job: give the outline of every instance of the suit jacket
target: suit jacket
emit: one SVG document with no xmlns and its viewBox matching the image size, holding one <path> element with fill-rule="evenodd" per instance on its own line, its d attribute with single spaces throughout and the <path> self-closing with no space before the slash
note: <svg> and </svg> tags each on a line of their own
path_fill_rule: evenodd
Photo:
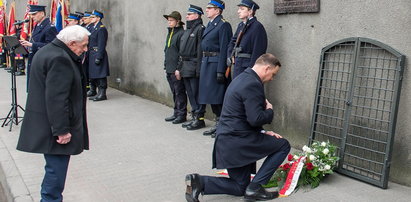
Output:
<svg viewBox="0 0 411 202">
<path fill-rule="evenodd" d="M 267 47 L 267 34 L 265 29 L 263 25 L 258 21 L 256 17 L 253 17 L 248 23 L 245 31 L 238 46 L 241 50 L 240 53 L 250 54 L 251 56 L 250 58 L 238 57 L 235 58 L 235 63 L 233 71 L 233 79 L 249 67 L 253 67 L 256 61 L 262 54 L 266 53 Z M 242 21 L 238 26 L 237 30 L 232 38 L 228 48 L 228 56 L 231 56 L 238 36 L 240 32 L 244 27 L 245 25 Z"/>
<path fill-rule="evenodd" d="M 40 49 L 34 56 L 32 64 L 33 67 L 28 92 L 25 115 L 22 124 L 17 149 L 23 151 L 37 153 L 51 154 L 72 155 L 81 153 L 85 149 L 89 149 L 89 144 L 86 117 L 86 82 L 85 77 L 81 63 L 81 58 L 72 52 L 62 41 L 55 39 L 54 41 Z M 72 135 L 71 141 L 67 145 L 58 144 L 56 141 L 58 136 L 70 132 Z"/>
<path fill-rule="evenodd" d="M 230 40 L 232 36 L 232 31 L 231 26 L 221 15 L 216 17 L 213 21 L 208 24 L 204 31 L 202 39 L 201 45 L 203 52 L 212 52 L 219 53 L 215 56 L 207 56 L 202 58 L 200 73 L 199 96 L 199 104 L 222 104 L 223 102 L 224 95 L 227 84 L 225 83 L 217 83 L 217 73 L 225 73 L 227 68 L 226 62 L 227 56 L 227 48 Z"/>
<path fill-rule="evenodd" d="M 108 38 L 108 33 L 106 27 L 100 22 L 95 26 L 90 28 L 91 30 L 91 34 L 89 37 L 89 50 L 88 54 L 89 68 L 89 78 L 94 79 L 100 78 L 104 78 L 110 75 L 109 68 L 109 64 L 108 55 L 106 49 L 107 42 Z M 98 65 L 95 63 L 96 59 L 100 60 L 100 64 Z"/>
<path fill-rule="evenodd" d="M 273 109 L 266 109 L 266 100 L 263 83 L 257 74 L 251 68 L 247 68 L 242 75 L 241 73 L 237 78 L 233 80 L 227 90 L 225 97 L 222 111 L 217 129 L 217 135 L 215 141 L 213 155 L 213 168 L 235 168 L 245 166 L 265 157 L 273 152 L 276 145 L 273 137 L 261 133 L 262 125 L 271 123 L 273 116 Z"/>
</svg>

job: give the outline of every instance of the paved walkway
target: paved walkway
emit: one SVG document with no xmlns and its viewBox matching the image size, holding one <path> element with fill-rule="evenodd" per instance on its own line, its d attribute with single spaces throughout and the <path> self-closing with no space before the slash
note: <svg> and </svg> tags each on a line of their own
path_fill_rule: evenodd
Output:
<svg viewBox="0 0 411 202">
<path fill-rule="evenodd" d="M 213 139 L 202 135 L 203 130 L 189 132 L 177 125 L 165 122 L 164 118 L 172 112 L 171 108 L 157 103 L 124 93 L 114 89 L 108 89 L 108 101 L 88 103 L 88 119 L 90 135 L 91 149 L 71 158 L 64 196 L 64 202 L 185 202 L 184 194 L 185 190 L 184 178 L 186 174 L 194 172 L 210 175 L 215 175 L 216 170 L 211 170 L 211 153 L 213 145 Z M 12 132 L 8 131 L 9 127 L 0 128 L 0 178 L 8 197 L 20 202 L 39 201 L 40 184 L 44 173 L 44 161 L 42 155 L 19 152 L 15 148 L 21 126 L 13 125 Z M 287 198 L 278 199 L 274 201 L 396 201 L 410 201 L 411 188 L 390 183 L 388 189 L 384 190 L 352 179 L 338 174 L 334 174 L 326 179 L 319 187 L 313 190 L 301 190 Z M 0 68 L 0 118 L 6 116 L 10 108 L 11 99 L 10 92 L 10 75 Z M 201 196 L 200 201 L 217 202 L 230 202 L 243 201 L 241 197 L 233 197 L 225 195 Z M 25 77 L 17 77 L 18 101 L 21 106 L 25 106 Z M 207 122 L 208 127 L 213 123 Z"/>
</svg>

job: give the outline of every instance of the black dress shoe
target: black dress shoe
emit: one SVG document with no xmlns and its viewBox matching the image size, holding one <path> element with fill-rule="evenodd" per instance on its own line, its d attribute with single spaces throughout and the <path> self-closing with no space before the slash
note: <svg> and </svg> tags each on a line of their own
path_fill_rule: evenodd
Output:
<svg viewBox="0 0 411 202">
<path fill-rule="evenodd" d="M 175 119 L 174 119 L 172 123 L 174 124 L 178 124 L 182 123 L 186 121 L 186 117 L 184 116 L 179 116 Z"/>
<path fill-rule="evenodd" d="M 194 122 L 194 120 L 190 120 L 190 121 L 183 123 L 182 126 L 184 128 L 186 128 Z"/>
<path fill-rule="evenodd" d="M 169 122 L 175 120 L 177 117 L 173 115 L 172 116 L 165 118 L 165 121 Z"/>
<path fill-rule="evenodd" d="M 208 136 L 212 135 L 216 133 L 216 126 L 214 126 L 208 130 L 204 132 L 203 133 L 204 136 Z"/>
<path fill-rule="evenodd" d="M 195 130 L 200 129 L 205 127 L 205 121 L 203 120 L 195 120 L 191 125 L 187 126 L 187 128 L 185 129 L 190 130 Z"/>
<path fill-rule="evenodd" d="M 279 195 L 278 192 L 267 192 L 260 184 L 259 187 L 255 190 L 250 189 L 249 186 L 247 187 L 245 192 L 244 197 L 247 201 L 251 201 L 262 200 L 262 201 L 271 200 L 277 198 L 278 198 Z"/>
<path fill-rule="evenodd" d="M 186 197 L 187 202 L 199 202 L 198 198 L 201 192 L 202 194 L 203 190 L 203 186 L 201 183 L 200 175 L 195 173 L 196 174 L 190 174 L 186 175 L 185 179 L 187 187 L 186 188 L 185 199 Z"/>
</svg>

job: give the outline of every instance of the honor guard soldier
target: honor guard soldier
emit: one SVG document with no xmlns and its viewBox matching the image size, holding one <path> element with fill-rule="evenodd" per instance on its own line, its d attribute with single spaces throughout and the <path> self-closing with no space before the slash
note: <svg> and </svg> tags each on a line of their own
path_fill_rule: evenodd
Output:
<svg viewBox="0 0 411 202">
<path fill-rule="evenodd" d="M 26 75 L 25 74 L 25 67 L 26 67 L 24 55 L 20 54 L 16 54 L 15 59 L 15 61 L 17 69 L 16 76 Z M 15 35 L 19 40 L 21 35 L 21 30 L 23 26 L 24 22 L 25 21 L 18 21 L 13 24 L 14 25 L 16 30 L 16 35 Z M 27 58 L 27 55 L 26 56 Z"/>
<path fill-rule="evenodd" d="M 91 21 L 94 25 L 91 30 L 91 34 L 89 38 L 89 51 L 88 53 L 89 69 L 90 89 L 88 95 L 89 96 L 95 94 L 96 90 L 96 87 L 98 87 L 98 92 L 96 96 L 91 96 L 90 100 L 97 101 L 106 100 L 107 98 L 106 94 L 107 84 L 107 76 L 109 76 L 109 63 L 108 56 L 106 50 L 107 41 L 108 37 L 108 33 L 106 27 L 102 24 L 101 19 L 105 17 L 102 12 L 94 10 L 90 17 Z"/>
<path fill-rule="evenodd" d="M 201 42 L 203 33 L 205 28 L 202 21 L 201 16 L 204 14 L 202 8 L 194 5 L 190 5 L 187 12 L 186 19 L 186 29 L 181 39 L 180 48 L 181 64 L 178 72 L 183 79 L 186 90 L 190 103 L 192 110 L 192 120 L 182 124 L 182 127 L 187 128 L 187 130 L 194 130 L 206 127 L 205 126 L 204 116 L 205 110 L 205 105 L 201 105 L 198 101 L 199 89 L 199 80 L 200 70 L 202 55 Z"/>
<path fill-rule="evenodd" d="M 29 80 L 31 62 L 35 53 L 42 47 L 54 40 L 58 32 L 54 25 L 51 24 L 50 20 L 46 17 L 45 6 L 39 5 L 29 5 L 29 14 L 31 18 L 37 25 L 33 28 L 32 35 L 29 41 L 21 41 L 21 44 L 29 49 L 28 63 L 27 68 L 27 86 L 29 82 Z"/>
<path fill-rule="evenodd" d="M 79 24 L 80 26 L 84 27 L 83 24 L 84 26 L 83 16 L 84 18 L 84 13 L 77 11 L 74 13 L 76 14 L 80 17 Z"/>
<path fill-rule="evenodd" d="M 91 32 L 94 24 L 92 23 L 91 14 L 93 12 L 85 11 L 83 18 L 82 18 L 84 23 L 83 25 L 87 30 Z"/>
<path fill-rule="evenodd" d="M 79 25 L 80 23 L 81 17 L 77 14 L 70 13 L 67 18 L 68 19 L 66 19 L 68 23 L 67 22 L 67 26 L 74 25 Z"/>
<path fill-rule="evenodd" d="M 242 0 L 240 4 L 238 4 L 238 12 L 239 18 L 243 21 L 240 22 L 236 31 L 230 43 L 228 50 L 229 59 L 226 60 L 234 64 L 227 64 L 230 66 L 234 65 L 232 77 L 233 79 L 241 73 L 246 69 L 253 66 L 258 57 L 265 53 L 267 49 L 267 34 L 265 29 L 263 25 L 259 22 L 255 16 L 256 10 L 260 8 L 254 1 L 250 0 Z"/>
<path fill-rule="evenodd" d="M 225 76 L 226 70 L 227 48 L 232 36 L 232 30 L 231 26 L 227 21 L 223 19 L 222 13 L 225 7 L 225 3 L 220 0 L 211 0 L 208 4 L 206 10 L 206 14 L 210 21 L 204 31 L 201 44 L 203 52 L 203 55 L 200 74 L 199 99 L 200 104 L 211 104 L 212 110 L 216 117 L 216 124 L 209 130 L 204 132 L 203 135 L 210 135 L 214 137 L 219 118 L 221 113 L 224 95 L 227 85 L 227 80 Z"/>
<path fill-rule="evenodd" d="M 183 26 L 184 24 L 181 20 L 181 14 L 174 10 L 171 14 L 167 15 L 162 15 L 167 19 L 168 23 L 168 32 L 164 52 L 165 53 L 164 68 L 166 73 L 166 77 L 170 87 L 173 96 L 174 106 L 174 111 L 172 116 L 166 118 L 165 121 L 172 121 L 173 124 L 178 124 L 182 123 L 186 121 L 187 111 L 187 97 L 185 88 L 184 83 L 180 75 L 176 73 L 179 60 L 179 55 L 180 41 L 184 30 Z"/>
</svg>

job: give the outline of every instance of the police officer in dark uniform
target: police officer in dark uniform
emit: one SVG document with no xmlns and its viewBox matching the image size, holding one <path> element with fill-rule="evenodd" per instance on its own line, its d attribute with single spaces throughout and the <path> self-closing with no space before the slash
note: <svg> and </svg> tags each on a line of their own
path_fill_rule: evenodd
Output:
<svg viewBox="0 0 411 202">
<path fill-rule="evenodd" d="M 67 26 L 74 25 L 78 25 L 80 24 L 81 16 L 77 14 L 73 13 L 70 13 L 67 18 L 66 21 L 68 22 L 67 25 Z"/>
<path fill-rule="evenodd" d="M 29 5 L 30 9 L 29 10 L 29 14 L 33 20 L 37 25 L 33 28 L 32 35 L 29 42 L 24 40 L 20 43 L 29 49 L 29 53 L 27 69 L 27 86 L 29 82 L 29 78 L 31 62 L 35 53 L 42 47 L 54 40 L 58 32 L 54 25 L 51 24 L 50 20 L 46 17 L 45 6 L 39 5 Z"/>
<path fill-rule="evenodd" d="M 84 26 L 83 16 L 84 18 L 84 13 L 77 11 L 74 13 L 76 14 L 80 17 L 79 24 L 80 26 L 84 27 L 83 24 Z"/>
<path fill-rule="evenodd" d="M 247 68 L 253 66 L 257 58 L 266 52 L 267 48 L 267 34 L 265 29 L 263 25 L 259 22 L 255 16 L 256 10 L 260 8 L 254 1 L 250 0 L 242 0 L 240 4 L 238 4 L 238 12 L 239 18 L 243 21 L 240 22 L 236 31 L 230 43 L 228 50 L 228 56 L 231 56 L 228 61 L 234 62 L 233 75 L 233 79 L 241 73 Z"/>
<path fill-rule="evenodd" d="M 107 41 L 108 37 L 108 33 L 106 27 L 102 24 L 101 19 L 105 17 L 101 11 L 94 10 L 91 15 L 91 21 L 94 25 L 91 30 L 91 34 L 89 37 L 89 50 L 88 54 L 89 68 L 90 90 L 98 88 L 98 93 L 96 96 L 89 98 L 95 101 L 101 101 L 107 99 L 106 93 L 107 85 L 107 76 L 109 76 L 109 63 L 108 56 L 106 50 Z"/>
<path fill-rule="evenodd" d="M 205 105 L 200 105 L 198 101 L 199 82 L 199 78 L 202 55 L 201 42 L 204 29 L 203 23 L 201 17 L 204 14 L 202 8 L 194 5 L 190 5 L 187 12 L 186 18 L 187 22 L 186 29 L 182 36 L 180 46 L 181 66 L 178 71 L 182 78 L 183 78 L 189 100 L 191 105 L 192 111 L 192 120 L 182 124 L 182 127 L 184 127 L 188 130 L 193 130 L 205 127 L 204 117 L 205 109 Z"/>
<path fill-rule="evenodd" d="M 212 110 L 216 117 L 216 125 L 209 130 L 204 132 L 203 135 L 210 135 L 214 137 L 219 118 L 221 113 L 224 95 L 227 85 L 227 81 L 225 75 L 227 67 L 226 65 L 227 53 L 227 48 L 232 36 L 232 30 L 231 26 L 227 21 L 223 19 L 222 13 L 225 7 L 225 3 L 220 0 L 211 0 L 208 4 L 206 10 L 206 14 L 210 21 L 204 31 L 201 46 L 202 46 L 203 54 L 200 76 L 199 95 L 199 100 L 200 104 L 211 104 Z"/>
<path fill-rule="evenodd" d="M 243 196 L 247 201 L 266 200 L 270 200 L 278 197 L 278 192 L 268 192 L 261 186 L 268 183 L 273 174 L 285 159 L 290 150 L 290 143 L 280 135 L 272 131 L 267 131 L 263 130 L 263 125 L 271 123 L 273 116 L 273 105 L 266 99 L 264 91 L 264 83 L 270 82 L 280 69 L 281 64 L 277 58 L 271 54 L 264 54 L 256 60 L 255 66 L 247 69 L 235 79 L 231 83 L 226 92 L 222 113 L 214 145 L 213 158 L 213 168 L 223 169 L 227 169 L 230 178 L 224 177 L 202 176 L 198 174 L 188 174 L 185 179 L 187 184 L 186 195 L 187 202 L 198 201 L 198 197 L 201 192 L 205 195 L 216 194 L 227 194 L 239 196 Z M 257 161 L 264 158 L 265 159 L 259 170 L 250 182 L 250 176 Z"/>
</svg>

